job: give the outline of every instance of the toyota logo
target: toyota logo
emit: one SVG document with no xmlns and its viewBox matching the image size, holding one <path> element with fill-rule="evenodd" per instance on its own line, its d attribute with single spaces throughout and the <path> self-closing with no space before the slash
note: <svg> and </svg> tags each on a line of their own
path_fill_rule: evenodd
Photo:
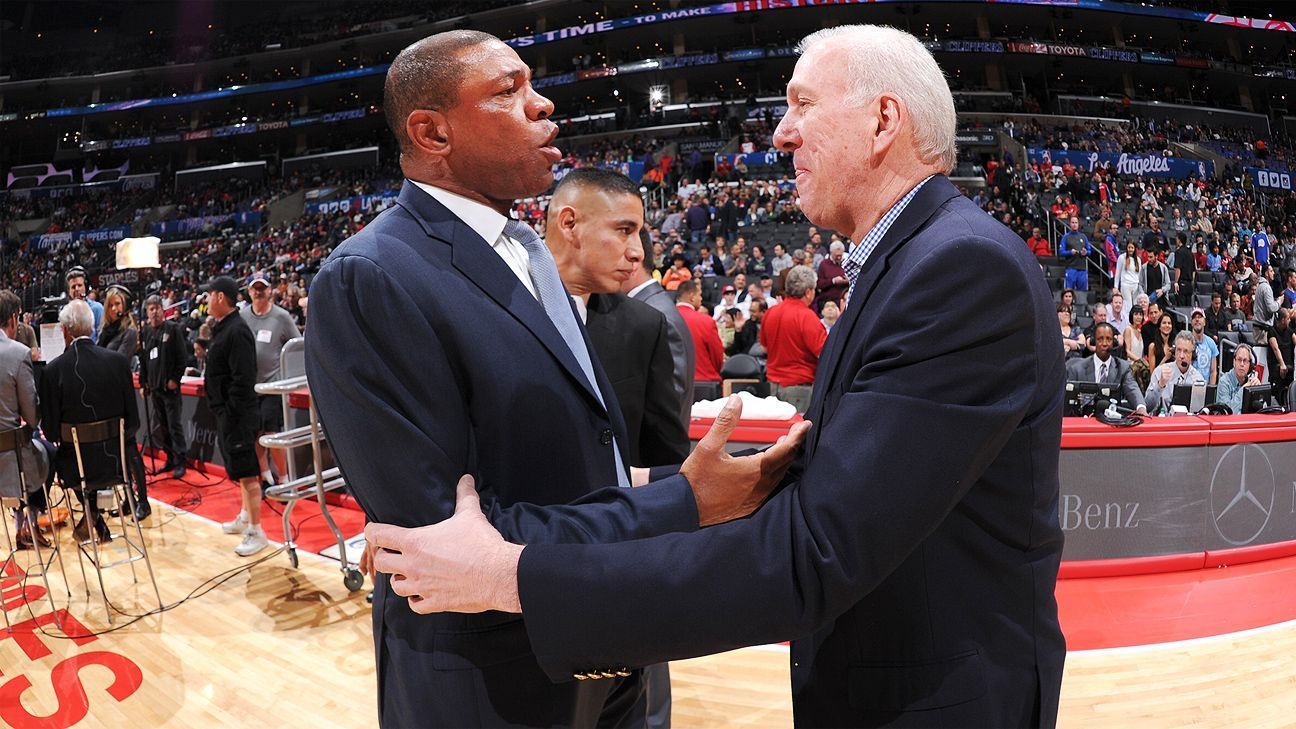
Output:
<svg viewBox="0 0 1296 729">
<path fill-rule="evenodd" d="M 1237 444 L 1227 449 L 1217 464 L 1212 479 L 1210 491 L 1211 516 L 1215 530 L 1224 541 L 1235 546 L 1245 546 L 1254 541 L 1266 527 L 1273 510 L 1276 488 L 1276 480 L 1272 465 L 1264 450 L 1254 444 Z"/>
</svg>

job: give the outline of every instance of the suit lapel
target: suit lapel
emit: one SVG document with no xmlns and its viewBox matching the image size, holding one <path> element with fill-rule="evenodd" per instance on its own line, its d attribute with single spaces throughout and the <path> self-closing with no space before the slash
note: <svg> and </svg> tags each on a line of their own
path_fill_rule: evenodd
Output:
<svg viewBox="0 0 1296 729">
<path fill-rule="evenodd" d="M 846 309 L 828 337 L 817 368 L 815 380 L 816 385 L 811 405 L 807 411 L 807 417 L 819 426 L 824 406 L 824 398 L 832 386 L 849 338 L 878 283 L 890 268 L 890 259 L 927 221 L 947 201 L 960 194 L 944 175 L 936 175 L 925 183 L 888 230 L 865 263 L 848 298 Z M 812 447 L 817 440 L 816 433 L 821 429 L 817 427 L 811 431 L 809 443 Z"/>
<path fill-rule="evenodd" d="M 579 385 L 595 409 L 603 409 L 570 349 L 538 301 L 484 239 L 428 194 L 406 180 L 397 200 L 420 224 L 428 235 L 450 245 L 452 262 L 456 269 L 508 312 L 545 346 L 550 353 Z"/>
</svg>

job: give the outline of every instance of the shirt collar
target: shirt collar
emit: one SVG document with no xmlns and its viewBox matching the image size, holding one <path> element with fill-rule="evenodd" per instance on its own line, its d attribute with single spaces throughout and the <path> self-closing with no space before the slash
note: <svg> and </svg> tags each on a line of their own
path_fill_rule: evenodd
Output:
<svg viewBox="0 0 1296 729">
<path fill-rule="evenodd" d="M 630 297 L 634 297 L 638 293 L 656 281 L 650 278 L 632 289 L 630 291 L 627 295 Z"/>
<path fill-rule="evenodd" d="M 851 281 L 852 288 L 858 274 L 874 250 L 891 227 L 918 192 L 935 175 L 931 175 L 921 181 L 890 208 L 851 251 L 843 260 L 842 265 Z"/>
<path fill-rule="evenodd" d="M 446 208 L 493 247 L 495 247 L 504 231 L 508 218 L 490 207 L 479 202 L 438 187 L 414 180 L 409 181 L 425 192 Z"/>
</svg>

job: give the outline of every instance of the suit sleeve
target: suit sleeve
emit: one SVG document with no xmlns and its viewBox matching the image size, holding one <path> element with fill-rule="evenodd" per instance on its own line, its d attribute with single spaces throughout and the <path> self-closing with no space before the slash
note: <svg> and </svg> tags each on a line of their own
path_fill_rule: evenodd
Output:
<svg viewBox="0 0 1296 729">
<path fill-rule="evenodd" d="M 472 428 L 454 370 L 428 318 L 403 288 L 372 261 L 352 255 L 326 263 L 312 285 L 311 321 L 306 340 L 306 366 L 313 396 L 344 475 L 369 518 L 408 527 L 426 525 L 409 514 L 410 488 L 427 492 L 419 497 L 434 501 L 438 521 L 453 514 L 456 483 L 475 461 L 470 435 Z M 572 505 L 543 507 L 522 503 L 505 506 L 483 492 L 482 509 L 506 539 L 518 543 L 617 541 L 697 528 L 698 517 L 692 491 L 683 477 L 677 476 L 636 489 L 606 488 L 595 491 Z M 396 370 L 384 349 L 417 342 L 424 366 L 417 374 Z"/>
<path fill-rule="evenodd" d="M 34 372 L 30 355 L 26 354 L 18 364 L 17 371 L 17 389 L 19 410 L 24 422 L 34 427 L 40 421 L 39 401 L 34 378 Z"/>
<path fill-rule="evenodd" d="M 660 465 L 681 463 L 689 453 L 689 441 L 686 424 L 681 417 L 678 394 L 675 387 L 673 362 L 668 340 L 668 324 L 664 316 L 653 310 L 656 315 L 658 327 L 649 368 L 647 374 L 646 399 L 640 434 L 640 454 L 645 463 Z"/>
<path fill-rule="evenodd" d="M 866 343 L 860 369 L 846 385 L 799 482 L 786 487 L 752 517 L 694 533 L 612 545 L 529 545 L 520 558 L 518 581 L 523 613 L 534 650 L 545 673 L 556 681 L 593 666 L 638 666 L 804 636 L 847 610 L 884 580 L 946 517 L 983 473 L 1022 421 L 1046 365 L 1055 359 L 1056 339 L 1036 337 L 1038 312 L 1028 299 L 1002 296 L 1004 291 L 1020 291 L 1028 274 L 999 244 L 965 238 L 912 267 L 911 281 L 947 280 L 960 298 L 911 296 L 911 305 L 877 309 L 879 339 Z M 958 315 L 972 316 L 967 326 L 948 327 Z M 934 447 L 940 457 L 911 457 Z M 1050 373 L 1049 387 L 1059 387 L 1060 372 Z"/>
</svg>

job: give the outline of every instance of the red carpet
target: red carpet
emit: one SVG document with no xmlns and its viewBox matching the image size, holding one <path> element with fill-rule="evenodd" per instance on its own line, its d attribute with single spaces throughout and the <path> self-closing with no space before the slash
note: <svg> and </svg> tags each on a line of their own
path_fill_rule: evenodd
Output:
<svg viewBox="0 0 1296 729">
<path fill-rule="evenodd" d="M 241 507 L 239 485 L 226 479 L 222 469 L 210 469 L 204 474 L 195 469 L 189 469 L 183 480 L 175 480 L 164 474 L 151 478 L 148 491 L 150 497 L 220 523 L 234 519 Z M 336 546 L 337 542 L 321 512 L 317 500 L 300 500 L 292 511 L 291 520 L 298 549 L 318 553 L 331 546 Z M 363 513 L 356 508 L 345 505 L 330 505 L 330 513 L 345 539 L 362 533 L 365 522 Z M 284 542 L 283 523 L 280 514 L 287 504 L 265 499 L 262 503 L 262 526 L 271 541 Z M 144 460 L 147 468 L 154 468 L 152 460 L 146 456 Z M 231 541 L 231 550 L 236 542 Z"/>
</svg>

